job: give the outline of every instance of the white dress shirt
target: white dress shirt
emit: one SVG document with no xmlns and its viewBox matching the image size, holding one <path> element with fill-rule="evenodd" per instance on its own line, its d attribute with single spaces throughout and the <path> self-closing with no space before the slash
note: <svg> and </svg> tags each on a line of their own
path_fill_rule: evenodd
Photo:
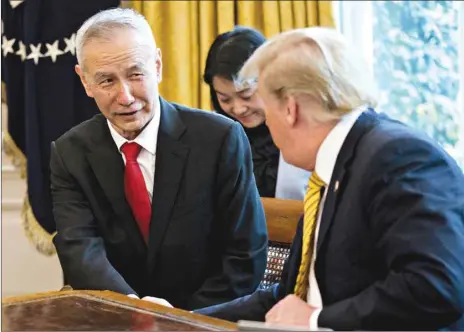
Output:
<svg viewBox="0 0 464 332">
<path fill-rule="evenodd" d="M 317 154 L 315 168 L 316 172 L 326 185 L 326 189 L 331 180 L 337 157 L 344 142 L 348 134 L 359 117 L 366 108 L 365 105 L 343 116 L 339 123 L 332 129 L 321 145 Z M 315 274 L 314 266 L 317 255 L 316 249 L 322 213 L 327 194 L 327 190 L 325 190 L 319 206 L 314 245 L 314 252 L 310 266 L 309 277 L 309 287 L 307 297 L 308 304 L 317 308 L 311 316 L 309 324 L 311 330 L 330 330 L 318 326 L 318 318 L 323 306 L 322 300 Z"/>
<path fill-rule="evenodd" d="M 137 161 L 139 163 L 149 195 L 150 201 L 152 201 L 154 184 L 155 166 L 157 142 L 158 133 L 160 122 L 160 109 L 159 104 L 152 119 L 138 136 L 132 141 L 130 141 L 121 136 L 114 128 L 112 124 L 107 120 L 111 135 L 120 153 L 121 153 L 124 164 L 126 163 L 125 157 L 121 150 L 122 145 L 127 142 L 134 142 L 140 145 L 142 148 L 138 156 Z"/>
<path fill-rule="evenodd" d="M 282 153 L 280 153 L 280 156 L 278 169 L 276 186 L 275 197 L 280 199 L 284 199 L 303 200 L 305 195 L 309 179 L 311 172 L 297 167 L 290 164 L 286 162 L 283 158 Z"/>
</svg>

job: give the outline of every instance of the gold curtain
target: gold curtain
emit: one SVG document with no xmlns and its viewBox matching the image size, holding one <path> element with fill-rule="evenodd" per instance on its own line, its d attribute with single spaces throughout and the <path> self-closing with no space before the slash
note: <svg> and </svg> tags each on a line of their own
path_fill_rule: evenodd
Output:
<svg viewBox="0 0 464 332">
<path fill-rule="evenodd" d="M 199 108 L 210 109 L 210 103 L 209 90 L 206 85 L 201 83 L 204 65 L 209 47 L 217 35 L 233 28 L 234 24 L 234 1 L 131 1 L 130 6 L 145 16 L 152 27 L 158 47 L 161 49 L 163 62 L 163 79 L 160 85 L 160 94 L 167 100 Z"/>
<path fill-rule="evenodd" d="M 273 1 L 237 1 L 237 24 L 253 27 L 259 30 L 268 38 L 280 32 L 292 29 L 314 26 L 334 26 L 332 14 L 332 5 L 331 1 L 322 1 L 277 0 Z"/>
<path fill-rule="evenodd" d="M 271 1 L 250 1 L 246 0 L 224 1 L 147 1 L 138 0 L 125 2 L 124 7 L 132 7 L 146 17 L 152 28 L 158 45 L 163 55 L 163 80 L 160 86 L 160 94 L 168 100 L 194 107 L 206 109 L 211 109 L 208 86 L 202 83 L 202 75 L 208 50 L 215 37 L 219 34 L 232 29 L 235 24 L 249 26 L 260 30 L 267 37 L 286 30 L 317 25 L 328 26 L 333 26 L 333 21 L 331 7 L 331 1 L 283 1 L 279 0 Z"/>
</svg>

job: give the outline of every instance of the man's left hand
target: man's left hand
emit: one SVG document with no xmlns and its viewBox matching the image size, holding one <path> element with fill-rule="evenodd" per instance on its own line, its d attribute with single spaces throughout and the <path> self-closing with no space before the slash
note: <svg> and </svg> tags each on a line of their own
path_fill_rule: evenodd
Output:
<svg viewBox="0 0 464 332">
<path fill-rule="evenodd" d="M 267 313 L 265 318 L 267 323 L 286 325 L 291 325 L 304 326 L 309 327 L 309 323 L 310 317 L 316 308 L 309 305 L 298 297 L 292 294 L 287 296 L 282 300 L 272 307 L 270 311 Z"/>
</svg>

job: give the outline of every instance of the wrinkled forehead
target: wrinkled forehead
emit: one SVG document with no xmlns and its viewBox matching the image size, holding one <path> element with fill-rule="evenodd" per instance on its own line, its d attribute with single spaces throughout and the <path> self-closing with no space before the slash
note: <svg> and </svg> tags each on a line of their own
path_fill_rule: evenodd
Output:
<svg viewBox="0 0 464 332">
<path fill-rule="evenodd" d="M 154 50 L 152 46 L 145 43 L 141 43 L 136 40 L 132 40 L 125 42 L 122 40 L 108 40 L 104 41 L 94 40 L 89 42 L 84 49 L 85 50 L 83 62 L 85 68 L 87 72 L 92 72 L 96 70 L 106 70 L 110 71 L 120 70 L 124 70 L 136 64 L 140 67 L 152 68 L 155 64 L 156 58 L 156 50 Z"/>
</svg>

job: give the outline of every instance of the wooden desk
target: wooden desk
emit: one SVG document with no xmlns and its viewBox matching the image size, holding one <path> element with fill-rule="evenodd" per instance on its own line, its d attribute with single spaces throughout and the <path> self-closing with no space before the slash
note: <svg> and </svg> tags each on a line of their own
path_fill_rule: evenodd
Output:
<svg viewBox="0 0 464 332">
<path fill-rule="evenodd" d="M 229 322 L 195 314 L 182 310 L 169 308 L 149 302 L 130 298 L 124 295 L 106 291 L 56 291 L 25 296 L 9 298 L 2 300 L 2 331 L 110 331 L 119 331 L 123 330 L 136 331 L 204 331 L 237 330 L 236 325 Z"/>
</svg>

